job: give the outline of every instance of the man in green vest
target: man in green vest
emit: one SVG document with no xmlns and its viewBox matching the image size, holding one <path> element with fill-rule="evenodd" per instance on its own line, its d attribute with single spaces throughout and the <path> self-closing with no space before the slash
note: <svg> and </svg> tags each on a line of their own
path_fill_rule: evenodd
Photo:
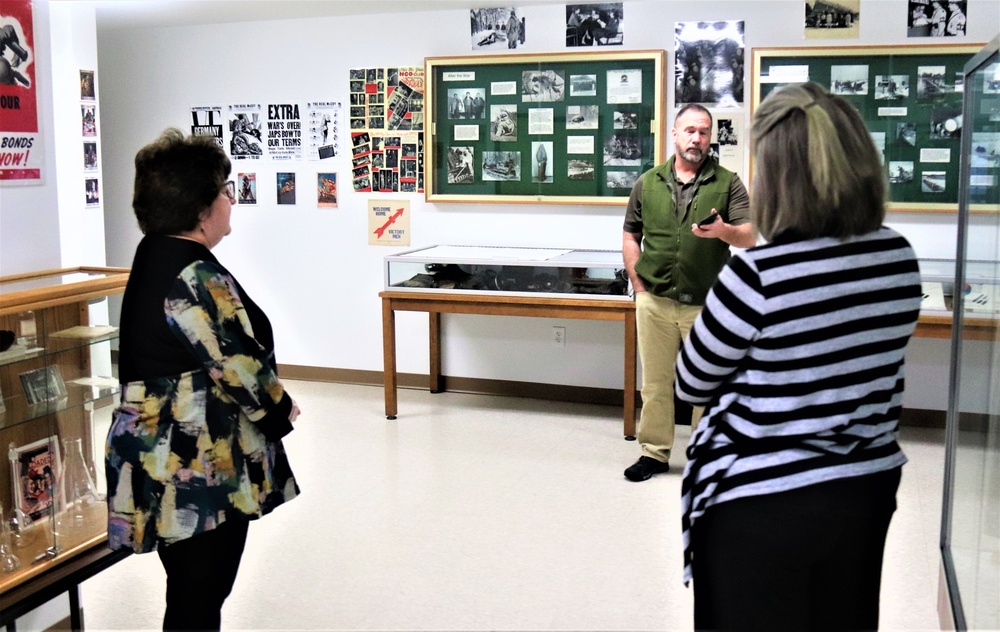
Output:
<svg viewBox="0 0 1000 632">
<path fill-rule="evenodd" d="M 748 191 L 736 174 L 722 167 L 708 155 L 713 122 L 710 112 L 701 105 L 687 104 L 677 114 L 672 132 L 676 152 L 667 162 L 644 173 L 632 188 L 623 225 L 623 258 L 635 293 L 638 343 L 643 375 L 642 392 L 643 405 L 637 434 L 643 455 L 623 472 L 629 480 L 637 482 L 668 471 L 675 427 L 674 386 L 674 367 L 680 345 L 689 332 L 717 276 L 728 259 L 730 246 L 746 248 L 756 245 L 757 234 L 749 218 Z"/>
</svg>

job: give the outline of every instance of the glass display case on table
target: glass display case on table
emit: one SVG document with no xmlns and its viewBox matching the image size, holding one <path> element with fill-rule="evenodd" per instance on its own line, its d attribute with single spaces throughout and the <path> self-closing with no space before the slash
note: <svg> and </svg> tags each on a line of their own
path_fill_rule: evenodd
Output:
<svg viewBox="0 0 1000 632">
<path fill-rule="evenodd" d="M 118 328 L 110 323 L 107 296 L 123 292 L 129 270 L 117 268 L 74 268 L 0 277 L 0 443 L 6 458 L 0 469 L 0 606 L 2 623 L 10 623 L 48 590 L 63 592 L 72 588 L 65 583 L 82 561 L 107 557 L 106 538 L 107 513 L 102 449 L 119 388 L 113 354 Z"/>
<path fill-rule="evenodd" d="M 956 267 L 954 259 L 920 259 L 923 298 L 916 336 L 949 339 L 951 335 L 955 297 L 960 297 L 961 301 L 966 339 L 991 339 L 1000 320 L 1000 280 L 997 276 L 997 261 L 967 260 L 965 264 L 965 280 L 959 292 L 955 292 L 955 275 Z"/>
<path fill-rule="evenodd" d="M 621 251 L 464 246 L 443 246 L 438 245 L 405 252 L 385 257 L 385 290 L 403 291 L 472 292 L 495 295 L 528 296 L 546 295 L 573 298 L 595 298 L 629 300 L 629 286 Z"/>
<path fill-rule="evenodd" d="M 458 314 L 616 321 L 623 323 L 623 432 L 626 439 L 635 438 L 636 384 L 636 339 L 635 308 L 620 251 L 438 245 L 385 256 L 385 290 L 379 294 L 382 301 L 385 407 L 387 419 L 397 419 L 397 396 L 395 313 L 400 312 L 426 312 L 429 317 L 429 390 L 441 393 L 445 388 L 441 364 L 442 314 Z"/>
</svg>

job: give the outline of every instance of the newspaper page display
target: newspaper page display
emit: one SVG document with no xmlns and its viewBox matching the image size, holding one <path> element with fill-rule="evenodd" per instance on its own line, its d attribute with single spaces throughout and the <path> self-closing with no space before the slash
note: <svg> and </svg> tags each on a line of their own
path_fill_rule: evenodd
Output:
<svg viewBox="0 0 1000 632">
<path fill-rule="evenodd" d="M 268 154 L 271 159 L 277 161 L 302 160 L 302 122 L 299 105 L 295 103 L 268 104 L 267 125 L 267 140 Z"/>
<path fill-rule="evenodd" d="M 306 103 L 308 122 L 309 143 L 308 156 L 309 160 L 323 160 L 338 156 L 341 105 L 340 101 L 315 101 Z"/>
<path fill-rule="evenodd" d="M 263 123 L 261 119 L 262 109 L 261 103 L 255 104 L 240 104 L 228 106 L 228 123 L 230 135 L 229 153 L 233 160 L 259 160 L 263 153 Z"/>
<path fill-rule="evenodd" d="M 207 136 L 213 138 L 220 147 L 224 147 L 223 130 L 223 108 L 220 106 L 193 106 L 191 109 L 192 120 L 191 129 L 191 136 Z"/>
</svg>

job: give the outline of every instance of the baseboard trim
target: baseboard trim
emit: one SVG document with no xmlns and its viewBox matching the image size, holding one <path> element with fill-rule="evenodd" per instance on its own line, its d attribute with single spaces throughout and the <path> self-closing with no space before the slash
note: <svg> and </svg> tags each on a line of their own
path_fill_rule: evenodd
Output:
<svg viewBox="0 0 1000 632">
<path fill-rule="evenodd" d="M 448 376 L 441 376 L 444 389 L 451 392 L 500 396 L 521 397 L 534 399 L 615 406 L 621 406 L 624 396 L 624 390 L 527 382 Z M 282 377 L 299 380 L 377 386 L 384 386 L 383 372 L 281 364 L 278 369 Z M 428 376 L 421 374 L 397 373 L 397 383 L 400 388 L 428 389 Z M 638 406 L 642 400 L 637 392 L 636 399 Z"/>
<path fill-rule="evenodd" d="M 443 376 L 442 380 L 445 390 L 462 393 L 529 398 L 533 399 L 614 406 L 621 406 L 624 397 L 622 389 L 613 389 L 463 377 Z M 383 372 L 281 364 L 278 369 L 282 377 L 299 380 L 375 386 L 384 386 Z M 937 428 L 945 428 L 945 411 L 918 409 L 903 409 L 900 424 L 906 426 Z M 399 388 L 428 389 L 428 376 L 421 374 L 397 373 L 397 381 Z M 636 406 L 641 408 L 641 396 L 636 393 Z M 966 429 L 966 417 L 963 415 L 963 429 Z M 977 426 L 980 422 L 976 420 L 971 424 Z M 982 423 L 986 428 L 986 419 Z"/>
</svg>

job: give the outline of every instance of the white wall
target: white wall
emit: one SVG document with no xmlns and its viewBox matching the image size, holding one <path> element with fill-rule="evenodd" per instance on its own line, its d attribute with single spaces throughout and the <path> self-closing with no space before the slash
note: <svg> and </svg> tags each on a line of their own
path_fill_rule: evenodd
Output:
<svg viewBox="0 0 1000 632">
<path fill-rule="evenodd" d="M 98 24 L 104 173 L 115 175 L 104 182 L 108 264 L 128 266 L 139 236 L 130 207 L 133 154 L 168 126 L 190 129 L 190 106 L 272 101 L 347 100 L 350 67 L 421 65 L 425 56 L 472 55 L 467 10 L 131 30 L 102 30 Z M 383 257 L 402 249 L 367 246 L 367 200 L 373 196 L 349 191 L 349 159 L 342 158 L 327 166 L 341 174 L 340 208 L 319 210 L 306 199 L 294 207 L 234 208 L 234 232 L 215 251 L 274 321 L 280 363 L 365 370 L 382 370 L 379 292 L 382 288 Z M 445 316 L 444 373 L 451 375 L 611 388 L 622 388 L 622 325 L 566 320 L 567 344 L 561 349 L 548 342 L 552 320 Z M 619 249 L 623 208 L 516 205 L 430 204 L 412 195 L 412 247 L 436 244 L 499 245 Z M 672 49 L 674 21 L 744 19 L 748 60 L 752 47 L 803 46 L 803 3 L 784 0 L 704 2 L 697 0 L 639 1 L 625 3 L 626 49 Z M 906 0 L 864 1 L 860 40 L 834 42 L 841 45 L 916 44 L 905 36 Z M 913 241 L 922 257 L 954 257 L 955 215 L 899 214 L 890 221 Z M 565 52 L 563 5 L 528 6 L 523 9 L 528 21 L 528 44 L 517 52 Z M 427 371 L 427 330 L 425 314 L 398 314 L 398 370 L 419 373 Z M 969 0 L 969 35 L 957 43 L 986 42 L 994 36 L 1000 20 L 1000 4 L 992 0 Z M 913 387 L 912 381 L 907 403 L 913 407 L 943 408 L 946 397 Z M 925 368 L 931 385 L 947 388 L 947 354 Z M 264 159 L 257 168 L 260 188 L 268 187 L 278 166 Z M 294 166 L 303 182 L 318 169 L 318 163 L 304 161 Z"/>
</svg>

